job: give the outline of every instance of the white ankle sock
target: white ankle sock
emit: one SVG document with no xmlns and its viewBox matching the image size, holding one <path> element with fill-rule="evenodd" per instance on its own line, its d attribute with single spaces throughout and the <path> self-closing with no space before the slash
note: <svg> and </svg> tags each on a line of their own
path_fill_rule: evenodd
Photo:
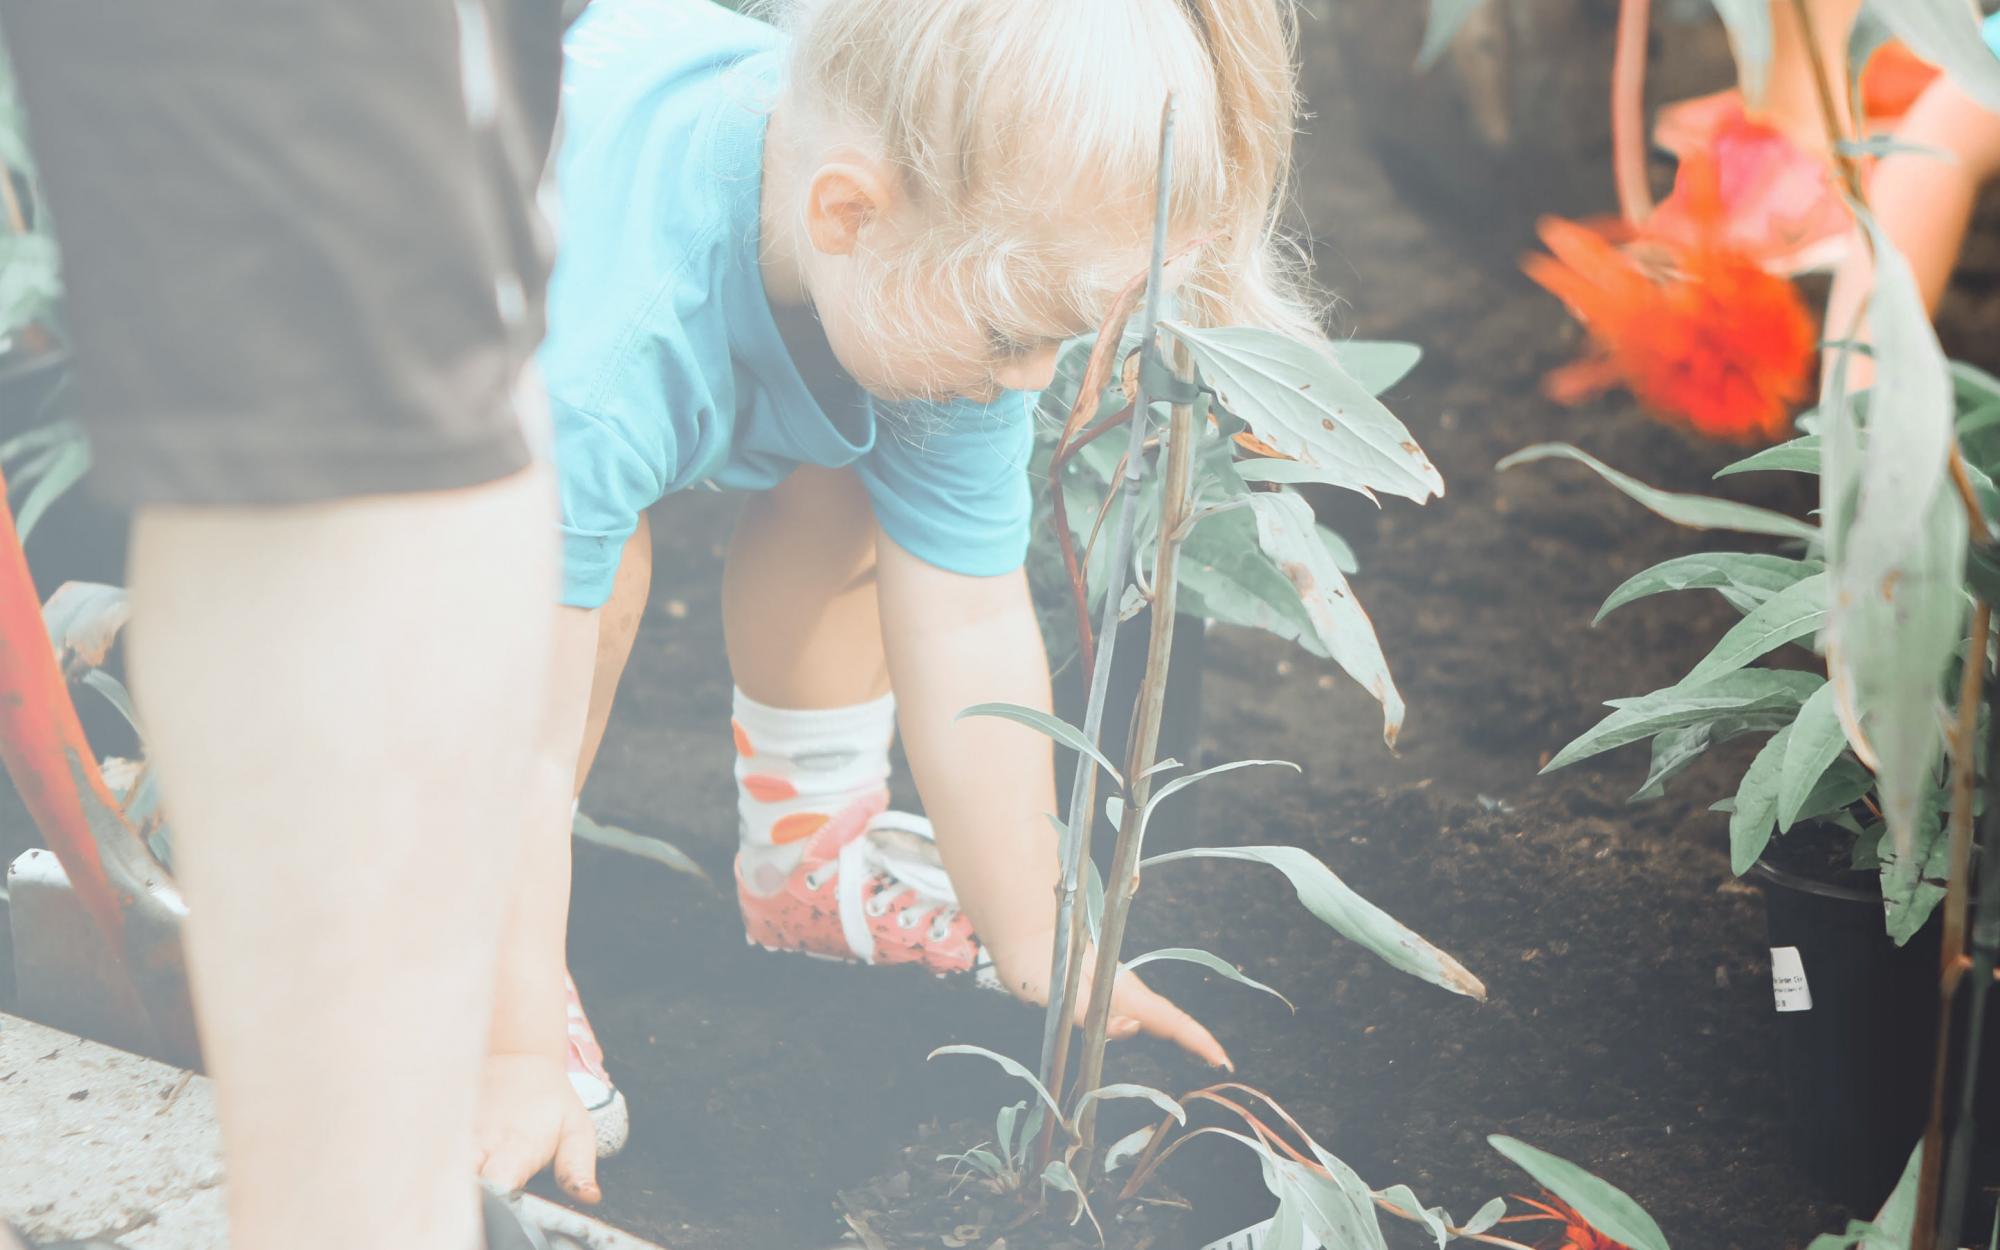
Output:
<svg viewBox="0 0 2000 1250">
<path fill-rule="evenodd" d="M 765 896 L 779 891 L 803 855 L 806 843 L 827 819 L 850 804 L 884 794 L 890 772 L 889 753 L 895 730 L 894 694 L 852 707 L 816 710 L 777 709 L 759 703 L 737 690 L 734 696 L 733 724 L 739 797 L 741 878 L 749 892 Z"/>
</svg>

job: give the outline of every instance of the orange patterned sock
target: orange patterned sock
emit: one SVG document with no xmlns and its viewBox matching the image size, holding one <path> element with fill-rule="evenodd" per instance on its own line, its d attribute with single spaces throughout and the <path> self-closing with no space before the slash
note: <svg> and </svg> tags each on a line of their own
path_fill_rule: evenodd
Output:
<svg viewBox="0 0 2000 1250">
<path fill-rule="evenodd" d="M 890 772 L 889 753 L 895 730 L 894 695 L 846 708 L 802 710 L 772 708 L 754 701 L 739 690 L 735 693 L 732 725 L 739 796 L 740 861 L 745 888 L 762 896 L 778 892 L 799 862 L 806 842 L 837 812 L 855 802 L 883 795 Z"/>
</svg>

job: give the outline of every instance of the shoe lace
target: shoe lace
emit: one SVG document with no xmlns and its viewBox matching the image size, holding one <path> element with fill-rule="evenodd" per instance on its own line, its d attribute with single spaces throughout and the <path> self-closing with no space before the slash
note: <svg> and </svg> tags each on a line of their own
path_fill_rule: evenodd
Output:
<svg viewBox="0 0 2000 1250">
<path fill-rule="evenodd" d="M 875 890 L 865 907 L 871 916 L 882 917 L 894 910 L 899 927 L 912 931 L 929 919 L 929 935 L 932 941 L 945 941 L 963 910 L 949 894 L 949 883 L 940 870 L 902 861 L 901 857 L 888 855 L 866 838 L 852 844 L 861 863 L 852 865 L 866 871 Z"/>
</svg>

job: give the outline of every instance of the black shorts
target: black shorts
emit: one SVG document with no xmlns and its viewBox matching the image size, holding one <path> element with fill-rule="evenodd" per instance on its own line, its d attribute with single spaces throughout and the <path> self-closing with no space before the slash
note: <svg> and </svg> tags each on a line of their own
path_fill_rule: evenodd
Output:
<svg viewBox="0 0 2000 1250">
<path fill-rule="evenodd" d="M 95 488 L 122 505 L 268 505 L 465 486 L 495 480 L 527 466 L 541 446 L 513 402 L 516 379 L 539 338 L 550 241 L 533 203 L 553 129 L 560 59 L 560 0 L 0 0 L 0 21 L 25 101 L 44 200 L 61 250 L 80 413 L 93 445 Z"/>
</svg>

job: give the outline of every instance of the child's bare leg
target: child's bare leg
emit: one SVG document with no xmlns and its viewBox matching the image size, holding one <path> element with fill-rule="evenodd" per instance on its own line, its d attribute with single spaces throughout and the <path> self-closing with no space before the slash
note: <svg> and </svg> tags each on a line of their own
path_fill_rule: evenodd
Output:
<svg viewBox="0 0 2000 1250">
<path fill-rule="evenodd" d="M 875 582 L 876 554 L 872 511 L 862 485 L 852 472 L 803 466 L 773 490 L 750 496 L 733 535 L 724 575 L 723 603 L 729 660 L 736 685 L 752 699 L 779 708 L 822 709 L 846 707 L 882 698 L 890 689 Z"/>
<path fill-rule="evenodd" d="M 475 1243 L 476 1197 L 466 1170 L 507 871 L 512 867 L 519 790 L 547 669 L 555 548 L 549 480 L 536 471 L 484 488 L 283 509 L 150 509 L 136 518 L 132 558 L 132 671 L 164 788 L 174 806 L 177 868 L 192 904 L 187 944 L 226 1145 L 232 1244 L 239 1250 L 345 1250 L 358 1245 L 460 1250 Z"/>
<path fill-rule="evenodd" d="M 1808 0 L 1814 38 L 1809 41 L 1792 0 L 1772 0 L 1773 51 L 1763 104 L 1757 114 L 1809 149 L 1829 150 L 1814 53 L 1832 78 L 1833 104 L 1843 132 L 1853 131 L 1851 93 L 1848 89 L 1848 39 L 1863 0 Z"/>
</svg>

